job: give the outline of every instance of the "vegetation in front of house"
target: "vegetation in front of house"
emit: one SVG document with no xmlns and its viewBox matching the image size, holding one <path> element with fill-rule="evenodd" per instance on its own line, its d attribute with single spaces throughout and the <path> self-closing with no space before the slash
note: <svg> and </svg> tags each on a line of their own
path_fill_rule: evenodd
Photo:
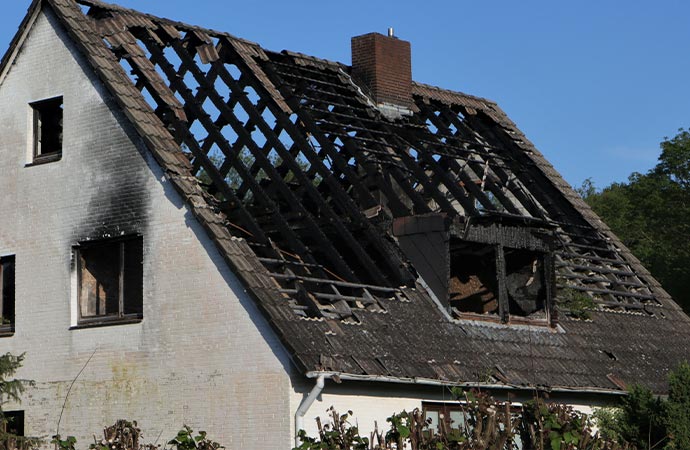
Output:
<svg viewBox="0 0 690 450">
<path fill-rule="evenodd" d="M 685 450 L 690 449 L 690 367 L 689 363 L 684 363 L 669 374 L 669 394 L 667 399 L 657 397 L 647 388 L 640 386 L 632 386 L 628 394 L 623 400 L 621 407 L 616 409 L 605 409 L 597 411 L 596 416 L 601 434 L 610 439 L 620 442 L 627 441 L 640 450 L 662 449 L 667 450 Z"/>
<path fill-rule="evenodd" d="M 440 420 L 437 428 L 419 409 L 394 415 L 388 418 L 388 431 L 378 431 L 378 425 L 370 436 L 361 436 L 357 426 L 353 424 L 352 412 L 340 415 L 331 407 L 326 424 L 317 418 L 319 437 L 310 437 L 303 430 L 299 434 L 302 444 L 292 450 L 387 450 L 398 449 L 421 450 L 509 450 L 518 449 L 551 450 L 630 450 L 635 448 L 617 438 L 602 435 L 594 431 L 594 420 L 566 405 L 547 402 L 540 397 L 519 406 L 508 402 L 497 401 L 486 392 L 475 390 L 466 391 L 454 390 L 463 418 L 462 423 L 456 424 Z"/>
<path fill-rule="evenodd" d="M 317 418 L 319 436 L 313 437 L 300 430 L 301 445 L 292 450 L 383 450 L 399 449 L 422 450 L 690 450 L 690 364 L 684 363 L 669 374 L 669 394 L 667 399 L 658 397 L 645 387 L 633 386 L 618 408 L 604 408 L 597 410 L 593 416 L 588 416 L 565 405 L 547 402 L 541 397 L 520 405 L 496 400 L 486 392 L 453 390 L 463 417 L 462 423 L 456 424 L 440 420 L 437 428 L 419 409 L 394 415 L 387 419 L 387 430 L 380 430 L 376 424 L 375 431 L 368 436 L 361 436 L 351 410 L 341 416 L 331 407 L 326 421 Z"/>
</svg>

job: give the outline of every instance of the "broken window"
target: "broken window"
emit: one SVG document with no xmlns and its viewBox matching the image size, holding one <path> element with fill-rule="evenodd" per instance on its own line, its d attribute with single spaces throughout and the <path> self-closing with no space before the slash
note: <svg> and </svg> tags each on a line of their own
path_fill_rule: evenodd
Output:
<svg viewBox="0 0 690 450">
<path fill-rule="evenodd" d="M 450 260 L 450 277 L 448 285 L 448 298 L 451 309 L 458 315 L 465 313 L 497 316 L 505 321 L 523 318 L 534 320 L 548 320 L 547 309 L 549 295 L 547 265 L 549 259 L 546 253 L 531 250 L 506 247 L 499 244 L 487 244 L 451 239 Z"/>
<path fill-rule="evenodd" d="M 62 152 L 63 130 L 63 97 L 54 98 L 33 103 L 31 105 L 33 113 L 33 154 L 34 162 L 46 162 L 60 159 Z"/>
<path fill-rule="evenodd" d="M 448 287 L 449 299 L 451 307 L 463 312 L 468 312 L 480 314 L 499 314 L 499 299 L 497 287 L 496 259 L 494 246 L 482 244 L 463 242 L 454 242 L 451 252 L 451 271 Z"/>
<path fill-rule="evenodd" d="M 0 257 L 0 333 L 12 332 L 14 330 L 15 302 L 15 256 L 10 256 Z"/>
<path fill-rule="evenodd" d="M 544 223 L 514 223 L 505 217 L 485 217 L 481 219 L 448 218 L 441 214 L 427 214 L 396 219 L 393 224 L 394 232 L 402 249 L 423 281 L 434 295 L 441 306 L 457 318 L 478 318 L 517 323 L 525 321 L 548 324 L 550 320 L 549 311 L 553 286 L 553 265 L 552 261 L 553 231 Z"/>
<path fill-rule="evenodd" d="M 513 316 L 536 318 L 545 318 L 547 295 L 545 265 L 545 255 L 530 250 L 504 248 L 506 271 L 505 278 L 509 314 Z"/>
<path fill-rule="evenodd" d="M 98 322 L 103 320 L 142 319 L 143 279 L 143 244 L 141 236 L 85 243 L 75 249 L 78 267 L 78 298 L 79 318 L 81 322 Z"/>
</svg>

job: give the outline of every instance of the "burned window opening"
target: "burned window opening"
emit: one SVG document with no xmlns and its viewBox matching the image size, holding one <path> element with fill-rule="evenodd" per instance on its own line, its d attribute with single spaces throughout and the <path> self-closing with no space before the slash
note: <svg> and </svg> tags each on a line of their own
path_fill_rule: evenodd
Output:
<svg viewBox="0 0 690 450">
<path fill-rule="evenodd" d="M 15 318 L 15 255 L 0 257 L 0 335 L 14 332 Z"/>
<path fill-rule="evenodd" d="M 74 250 L 77 263 L 77 298 L 79 323 L 96 323 L 106 321 L 141 320 L 143 312 L 143 242 L 140 236 L 80 243 Z"/>
<path fill-rule="evenodd" d="M 450 279 L 448 285 L 448 299 L 451 310 L 459 317 L 469 313 L 496 317 L 504 321 L 510 321 L 518 318 L 533 321 L 545 321 L 549 320 L 550 287 L 547 266 L 549 259 L 546 253 L 524 249 L 510 248 L 497 243 L 491 244 L 469 242 L 451 238 L 450 261 Z"/>
<path fill-rule="evenodd" d="M 54 161 L 60 159 L 62 154 L 63 134 L 63 97 L 57 97 L 51 99 L 35 102 L 30 104 L 33 114 L 33 162 L 36 163 Z"/>
<path fill-rule="evenodd" d="M 509 314 L 525 317 L 546 319 L 547 293 L 547 277 L 545 267 L 545 255 L 534 251 L 504 248 L 506 271 L 506 287 L 509 303 Z"/>
<path fill-rule="evenodd" d="M 458 242 L 451 249 L 450 259 L 450 277 L 448 291 L 450 306 L 459 312 L 499 315 L 498 285 L 495 260 L 496 258 L 494 246 L 474 243 Z"/>
</svg>

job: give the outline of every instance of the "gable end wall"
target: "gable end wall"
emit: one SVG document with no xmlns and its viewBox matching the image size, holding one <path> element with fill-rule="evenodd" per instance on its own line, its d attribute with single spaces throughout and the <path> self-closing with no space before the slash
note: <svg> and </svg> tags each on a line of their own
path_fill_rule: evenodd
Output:
<svg viewBox="0 0 690 450">
<path fill-rule="evenodd" d="M 59 430 L 64 435 L 75 435 L 84 447 L 102 427 L 122 418 L 138 420 L 146 442 L 173 437 L 183 424 L 208 431 L 210 436 L 230 448 L 286 448 L 292 440 L 290 429 L 290 364 L 281 344 L 245 291 L 134 133 L 123 130 L 124 119 L 111 109 L 112 101 L 73 46 L 49 9 L 39 16 L 0 88 L 0 255 L 16 254 L 16 331 L 13 337 L 0 338 L 0 352 L 27 353 L 18 377 L 36 380 L 36 387 L 27 391 L 21 404 L 7 407 L 26 410 L 26 433 L 49 438 L 54 433 L 69 386 L 79 371 L 85 367 L 68 396 Z M 144 235 L 144 318 L 142 323 L 83 329 L 69 329 L 76 321 L 75 285 L 71 247 L 79 241 L 135 233 Z M 58 95 L 64 96 L 64 135 L 62 160 L 26 168 L 31 101 Z M 272 434 L 257 433 L 257 424 L 270 422 Z"/>
</svg>

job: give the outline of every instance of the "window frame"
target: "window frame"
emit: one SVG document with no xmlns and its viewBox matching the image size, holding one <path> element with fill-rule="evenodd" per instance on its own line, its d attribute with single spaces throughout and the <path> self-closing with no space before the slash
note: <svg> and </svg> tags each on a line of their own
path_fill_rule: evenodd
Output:
<svg viewBox="0 0 690 450">
<path fill-rule="evenodd" d="M 30 119 L 31 123 L 31 162 L 27 165 L 35 165 L 58 161 L 62 159 L 64 136 L 64 96 L 58 95 L 29 103 L 31 110 L 31 115 Z M 41 137 L 43 133 L 41 115 L 45 113 L 47 108 L 55 105 L 58 101 L 61 112 L 59 131 L 59 147 L 52 151 L 46 152 L 42 151 L 42 141 Z"/>
<path fill-rule="evenodd" d="M 484 244 L 493 251 L 496 277 L 496 299 L 498 303 L 497 313 L 485 314 L 456 310 L 455 314 L 460 319 L 477 320 L 519 325 L 555 326 L 553 311 L 553 301 L 555 280 L 554 279 L 555 269 L 552 255 L 549 251 L 527 249 L 514 246 L 508 246 L 500 244 Z M 543 307 L 539 309 L 544 312 L 544 318 L 524 316 L 510 312 L 511 301 L 507 286 L 507 268 L 506 249 L 520 251 L 528 251 L 537 255 L 541 263 L 541 274 L 544 286 Z M 464 241 L 476 245 L 477 241 Z"/>
<path fill-rule="evenodd" d="M 73 247 L 73 255 L 75 260 L 76 278 L 76 325 L 71 328 L 77 328 L 134 323 L 143 321 L 143 237 L 137 234 L 119 237 L 81 242 Z M 82 316 L 82 300 L 83 260 L 82 255 L 85 250 L 98 249 L 100 246 L 118 244 L 118 313 L 89 316 Z M 141 279 L 137 278 L 135 287 L 139 293 L 138 298 L 130 301 L 137 303 L 138 312 L 126 312 L 128 305 L 126 294 L 126 250 L 128 243 L 138 241 L 136 248 L 142 252 L 138 255 L 141 265 Z"/>
<path fill-rule="evenodd" d="M 14 334 L 15 329 L 16 299 L 16 255 L 11 254 L 0 256 L 0 316 L 3 320 L 0 323 L 0 337 L 10 336 Z M 12 268 L 12 273 L 11 277 L 13 285 L 11 292 L 11 298 L 7 299 L 5 289 L 6 271 L 5 264 L 11 264 Z M 11 306 L 12 312 L 11 317 L 7 319 L 7 322 L 4 321 L 4 315 L 6 308 L 6 303 L 9 301 L 13 305 Z"/>
<path fill-rule="evenodd" d="M 7 421 L 2 425 L 2 431 L 6 433 L 12 433 L 14 430 L 14 435 L 18 437 L 25 437 L 25 410 L 12 410 L 10 411 L 3 411 L 4 416 Z M 7 429 L 10 428 L 10 431 Z"/>
</svg>

